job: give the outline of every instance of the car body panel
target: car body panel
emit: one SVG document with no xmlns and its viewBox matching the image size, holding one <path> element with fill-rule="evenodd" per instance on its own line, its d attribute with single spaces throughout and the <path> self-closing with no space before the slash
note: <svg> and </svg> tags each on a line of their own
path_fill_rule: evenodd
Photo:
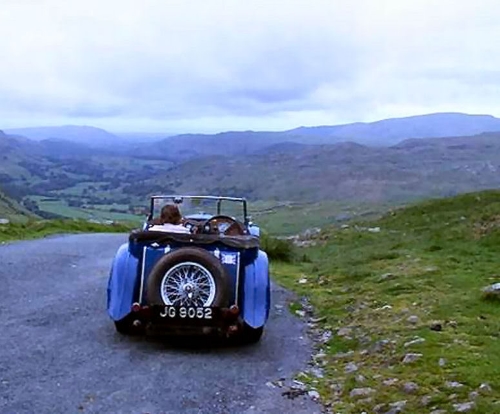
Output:
<svg viewBox="0 0 500 414">
<path fill-rule="evenodd" d="M 245 267 L 245 273 L 242 305 L 242 313 L 243 319 L 247 324 L 253 328 L 258 328 L 264 325 L 268 318 L 270 305 L 270 284 L 268 258 L 266 253 L 259 249 L 258 257 L 251 263 Z"/>
<path fill-rule="evenodd" d="M 107 297 L 107 307 L 109 316 L 116 321 L 120 320 L 127 316 L 130 312 L 135 299 L 138 286 L 138 280 L 137 276 L 139 267 L 139 259 L 132 255 L 128 247 L 128 242 L 120 246 L 113 261 L 108 282 Z"/>
</svg>

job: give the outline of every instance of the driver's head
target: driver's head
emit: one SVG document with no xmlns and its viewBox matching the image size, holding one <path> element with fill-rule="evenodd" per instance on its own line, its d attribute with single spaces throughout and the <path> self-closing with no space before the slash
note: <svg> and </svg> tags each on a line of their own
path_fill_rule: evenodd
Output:
<svg viewBox="0 0 500 414">
<path fill-rule="evenodd" d="M 181 223 L 182 217 L 182 216 L 179 209 L 177 205 L 167 204 L 162 208 L 160 217 L 160 221 L 164 224 L 168 223 L 177 225 Z"/>
</svg>

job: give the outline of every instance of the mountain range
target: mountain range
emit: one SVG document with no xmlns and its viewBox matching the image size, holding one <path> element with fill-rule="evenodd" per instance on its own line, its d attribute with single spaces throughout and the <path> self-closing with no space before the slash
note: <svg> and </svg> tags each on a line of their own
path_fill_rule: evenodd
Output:
<svg viewBox="0 0 500 414">
<path fill-rule="evenodd" d="M 138 151 L 147 156 L 151 151 L 169 153 L 174 157 L 189 158 L 200 155 L 219 154 L 251 153 L 271 145 L 287 142 L 316 145 L 332 144 L 346 141 L 350 141 L 370 146 L 387 146 L 396 144 L 404 139 L 476 135 L 485 132 L 493 132 L 500 131 L 500 119 L 489 115 L 472 115 L 460 113 L 436 113 L 431 114 L 389 119 L 366 123 L 356 123 L 328 126 L 300 127 L 285 131 L 231 131 L 214 134 L 184 134 L 167 137 L 160 133 L 140 134 L 114 134 L 99 128 L 87 126 L 70 126 L 40 127 L 9 129 L 4 130 L 7 134 L 21 136 L 38 141 L 49 139 L 65 140 L 97 148 L 112 148 L 119 152 Z"/>
<path fill-rule="evenodd" d="M 104 139 L 94 146 L 85 143 L 84 135 L 58 135 L 52 130 L 49 137 L 35 134 L 37 139 L 17 135 L 0 133 L 0 187 L 17 201 L 36 213 L 67 214 L 75 209 L 82 211 L 99 209 L 132 212 L 145 206 L 147 197 L 153 193 L 195 193 L 245 196 L 251 200 L 274 203 L 283 201 L 306 202 L 336 201 L 358 203 L 397 203 L 425 197 L 453 195 L 461 192 L 500 187 L 500 119 L 489 116 L 457 114 L 435 114 L 431 115 L 344 126 L 311 127 L 281 132 L 227 132 L 213 135 L 187 134 L 135 144 L 130 138 L 125 145 L 110 144 L 122 138 L 116 136 L 108 137 L 110 145 L 104 145 Z M 85 140 L 90 140 L 96 130 L 84 128 L 90 135 Z"/>
</svg>

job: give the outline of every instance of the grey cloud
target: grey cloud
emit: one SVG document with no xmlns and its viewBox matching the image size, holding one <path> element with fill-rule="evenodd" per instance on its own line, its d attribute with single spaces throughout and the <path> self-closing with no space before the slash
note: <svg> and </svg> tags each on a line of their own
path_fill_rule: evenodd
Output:
<svg viewBox="0 0 500 414">
<path fill-rule="evenodd" d="M 376 116 L 409 115 L 415 110 L 431 112 L 440 108 L 459 111 L 485 111 L 500 115 L 497 99 L 500 77 L 496 67 L 500 62 L 500 47 L 490 41 L 500 34 L 492 16 L 500 13 L 500 5 L 488 1 L 488 18 L 474 7 L 443 0 L 437 8 L 431 0 L 400 2 L 362 0 L 334 5 L 331 1 L 316 0 L 313 7 L 306 1 L 268 2 L 260 7 L 244 2 L 206 1 L 202 2 L 164 1 L 151 0 L 139 8 L 133 0 L 101 2 L 89 0 L 91 4 L 75 0 L 72 5 L 46 0 L 44 9 L 26 1 L 24 9 L 16 2 L 6 7 L 8 19 L 0 17 L 0 36 L 15 36 L 16 43 L 3 42 L 0 46 L 3 63 L 0 67 L 0 123 L 15 113 L 17 119 L 63 118 L 73 122 L 94 120 L 101 125 L 129 125 L 135 119 L 138 125 L 190 125 L 211 128 L 220 120 L 221 130 L 233 121 L 236 128 L 250 129 L 257 125 L 293 127 L 298 124 L 329 123 L 371 120 Z"/>
</svg>

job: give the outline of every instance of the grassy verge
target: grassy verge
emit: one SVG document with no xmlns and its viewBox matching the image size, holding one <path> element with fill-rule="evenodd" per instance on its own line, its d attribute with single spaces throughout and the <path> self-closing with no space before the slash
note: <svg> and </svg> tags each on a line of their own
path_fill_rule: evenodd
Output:
<svg viewBox="0 0 500 414">
<path fill-rule="evenodd" d="M 389 411 L 392 403 L 405 402 L 403 412 L 424 413 L 439 409 L 451 412 L 468 408 L 475 413 L 500 413 L 500 301 L 482 296 L 482 288 L 500 280 L 500 192 L 481 192 L 448 199 L 438 200 L 391 212 L 380 220 L 327 230 L 318 236 L 318 246 L 306 250 L 311 263 L 295 264 L 273 263 L 272 270 L 274 277 L 282 284 L 309 298 L 322 320 L 321 327 L 334 335 L 323 347 L 324 377 L 314 379 L 324 401 L 332 403 L 334 412 L 351 413 Z"/>
<path fill-rule="evenodd" d="M 23 222 L 16 222 L 5 225 L 0 225 L 0 242 L 12 241 L 16 240 L 40 238 L 52 234 L 75 233 L 121 232 L 127 232 L 136 227 L 135 223 L 117 223 L 110 225 L 92 223 L 82 220 L 30 220 Z"/>
</svg>

